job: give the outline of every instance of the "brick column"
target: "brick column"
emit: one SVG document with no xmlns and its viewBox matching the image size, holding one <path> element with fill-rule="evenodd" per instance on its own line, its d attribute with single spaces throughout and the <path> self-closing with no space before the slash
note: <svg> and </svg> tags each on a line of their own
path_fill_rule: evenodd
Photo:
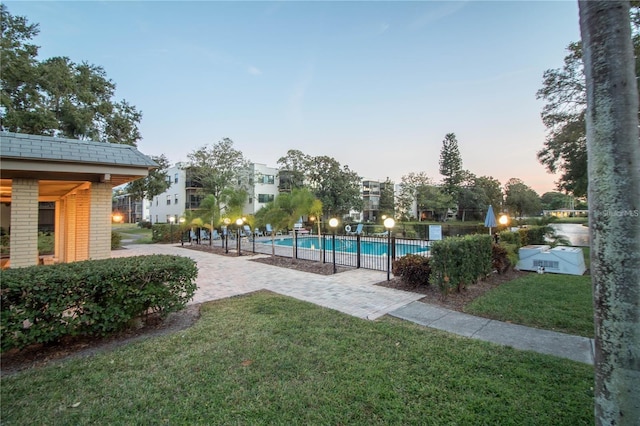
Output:
<svg viewBox="0 0 640 426">
<path fill-rule="evenodd" d="M 89 234 L 89 259 L 103 259 L 111 257 L 111 214 L 112 188 L 109 183 L 92 183 L 91 190 Z"/>
<path fill-rule="evenodd" d="M 10 255 L 10 267 L 13 268 L 31 266 L 38 264 L 38 201 L 39 189 L 38 180 L 32 179 L 12 179 L 12 186 L 11 216 Z"/>
</svg>

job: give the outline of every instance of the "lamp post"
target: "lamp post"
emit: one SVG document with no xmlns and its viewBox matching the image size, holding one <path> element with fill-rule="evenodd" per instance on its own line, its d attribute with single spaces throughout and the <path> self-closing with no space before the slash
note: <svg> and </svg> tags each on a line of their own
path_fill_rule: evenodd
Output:
<svg viewBox="0 0 640 426">
<path fill-rule="evenodd" d="M 174 216 L 170 216 L 169 218 L 170 226 L 170 243 L 173 244 L 173 225 L 175 221 L 175 217 Z"/>
<path fill-rule="evenodd" d="M 243 218 L 239 218 L 236 220 L 237 230 L 237 255 L 241 257 L 241 227 L 244 221 Z"/>
<path fill-rule="evenodd" d="M 333 271 L 334 275 L 337 272 L 336 265 L 335 242 L 336 230 L 336 228 L 338 224 L 338 219 L 336 218 L 331 218 L 329 222 L 329 224 L 332 229 L 332 243 Z"/>
<path fill-rule="evenodd" d="M 387 281 L 391 280 L 390 279 L 391 251 L 391 235 L 392 229 L 395 224 L 395 220 L 391 217 L 387 217 L 384 221 L 384 225 L 387 230 L 388 239 L 387 250 Z"/>
<path fill-rule="evenodd" d="M 178 226 L 180 226 L 181 246 L 184 246 L 184 224 L 186 219 L 184 217 L 180 217 L 179 221 L 180 225 Z"/>
<path fill-rule="evenodd" d="M 228 218 L 224 218 L 223 222 L 224 222 L 225 225 L 224 236 L 225 254 L 228 254 L 228 245 L 229 229 L 228 227 L 231 222 L 232 221 Z"/>
</svg>

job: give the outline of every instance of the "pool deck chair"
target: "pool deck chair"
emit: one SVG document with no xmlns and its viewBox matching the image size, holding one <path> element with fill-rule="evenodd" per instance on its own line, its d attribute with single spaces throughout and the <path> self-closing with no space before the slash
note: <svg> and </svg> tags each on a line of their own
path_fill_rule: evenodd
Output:
<svg viewBox="0 0 640 426">
<path fill-rule="evenodd" d="M 246 238 L 251 239 L 252 235 L 252 233 L 251 229 L 249 225 L 245 225 L 244 224 L 243 229 L 241 236 Z"/>
<path fill-rule="evenodd" d="M 265 228 L 268 235 L 270 235 L 273 233 L 273 229 L 271 225 L 270 224 L 266 224 Z M 277 236 L 282 235 L 282 232 L 279 230 L 275 232 L 276 237 Z"/>
<path fill-rule="evenodd" d="M 214 229 L 212 232 L 212 239 L 215 240 L 219 240 L 221 238 L 220 234 L 219 234 L 217 229 Z"/>
<path fill-rule="evenodd" d="M 356 230 L 351 232 L 347 232 L 347 235 L 362 235 L 363 229 L 363 224 L 361 223 L 359 223 L 356 228 Z"/>
</svg>

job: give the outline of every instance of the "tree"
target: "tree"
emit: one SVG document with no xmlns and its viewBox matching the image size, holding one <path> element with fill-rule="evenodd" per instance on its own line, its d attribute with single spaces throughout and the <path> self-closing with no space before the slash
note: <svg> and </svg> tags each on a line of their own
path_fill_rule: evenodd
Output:
<svg viewBox="0 0 640 426">
<path fill-rule="evenodd" d="M 424 197 L 422 196 L 427 186 L 433 185 L 433 181 L 427 176 L 425 172 L 410 172 L 410 173 L 401 177 L 401 190 L 397 197 L 398 206 L 402 216 L 407 219 L 416 218 L 419 216 L 417 210 L 420 210 L 423 206 Z"/>
<path fill-rule="evenodd" d="M 65 57 L 56 57 L 37 62 L 38 47 L 29 41 L 39 33 L 38 24 L 29 24 L 25 17 L 12 17 L 4 4 L 0 6 L 2 35 L 1 39 L 2 55 L 0 63 L 1 99 L 0 117 L 2 121 L 2 129 L 17 132 L 74 138 L 131 145 L 135 146 L 141 138 L 138 128 L 142 115 L 136 108 L 125 101 L 113 101 L 116 84 L 108 79 L 103 68 L 83 62 L 78 64 Z"/>
<path fill-rule="evenodd" d="M 637 76 L 638 69 L 634 60 L 634 48 L 629 22 L 629 3 L 624 1 L 580 1 L 579 5 L 581 33 L 584 46 L 587 104 L 586 114 L 591 245 L 591 271 L 595 312 L 595 424 L 633 425 L 640 419 L 640 317 L 639 313 L 640 299 L 640 177 L 639 111 Z"/>
<path fill-rule="evenodd" d="M 171 185 L 167 171 L 170 165 L 169 160 L 163 155 L 158 156 L 153 156 L 152 160 L 158 164 L 158 168 L 150 170 L 148 175 L 144 178 L 133 181 L 127 184 L 125 191 L 130 194 L 133 200 L 141 200 L 146 199 L 151 200 L 156 196 L 166 191 Z"/>
<path fill-rule="evenodd" d="M 195 150 L 188 154 L 188 172 L 195 186 L 200 187 L 203 194 L 209 195 L 213 195 L 218 202 L 219 209 L 221 206 L 221 198 L 225 190 L 234 189 L 245 189 L 245 198 L 247 188 L 238 187 L 238 182 L 244 178 L 248 172 L 250 163 L 244 156 L 241 151 L 237 150 L 233 147 L 233 141 L 227 137 L 217 143 L 210 146 L 204 146 Z"/>
<path fill-rule="evenodd" d="M 445 136 L 442 145 L 439 162 L 440 170 L 440 174 L 444 176 L 443 181 L 443 191 L 446 193 L 455 197 L 459 190 L 459 186 L 463 179 L 462 170 L 462 160 L 460 154 L 456 137 L 454 133 L 450 133 Z"/>
<path fill-rule="evenodd" d="M 299 188 L 303 188 L 305 184 L 305 177 L 312 158 L 298 150 L 289 150 L 285 156 L 278 159 L 277 163 L 280 169 L 279 174 L 279 192 L 290 192 L 294 189 Z"/>
<path fill-rule="evenodd" d="M 505 204 L 510 211 L 514 213 L 517 217 L 521 217 L 532 214 L 536 215 L 540 212 L 541 208 L 540 198 L 536 192 L 519 179 L 515 178 L 511 178 L 505 185 Z"/>
<path fill-rule="evenodd" d="M 482 208 L 485 209 L 491 204 L 494 208 L 501 208 L 503 201 L 503 195 L 500 182 L 496 179 L 490 176 L 483 176 L 474 178 L 474 186 L 482 191 Z"/>
<path fill-rule="evenodd" d="M 541 197 L 541 201 L 543 209 L 548 210 L 556 210 L 566 208 L 568 208 L 570 203 L 573 198 L 569 195 L 558 192 L 545 192 Z"/>
<path fill-rule="evenodd" d="M 395 217 L 395 208 L 394 189 L 394 185 L 387 176 L 386 180 L 380 185 L 379 213 L 379 217 L 385 216 L 390 217 Z"/>
<path fill-rule="evenodd" d="M 321 201 L 326 214 L 330 216 L 343 216 L 349 213 L 350 210 L 361 210 L 363 202 L 360 196 L 361 177 L 355 172 L 350 170 L 348 166 L 341 166 L 337 160 L 327 156 L 318 156 L 310 159 L 309 166 L 306 176 L 311 192 Z"/>
<path fill-rule="evenodd" d="M 543 86 L 537 93 L 537 99 L 543 99 L 546 103 L 541 114 L 542 120 L 548 131 L 544 147 L 537 153 L 538 159 L 551 173 L 561 173 L 557 186 L 558 190 L 570 193 L 577 197 L 584 197 L 587 192 L 587 162 L 585 112 L 586 106 L 585 81 L 582 42 L 572 42 L 567 49 L 568 53 L 564 60 L 563 68 L 546 70 L 543 76 Z M 638 2 L 634 2 L 630 13 L 633 19 L 631 23 L 633 28 L 633 45 L 636 57 L 640 61 L 640 17 L 638 13 Z M 636 77 L 640 77 L 640 62 L 636 68 Z"/>
</svg>

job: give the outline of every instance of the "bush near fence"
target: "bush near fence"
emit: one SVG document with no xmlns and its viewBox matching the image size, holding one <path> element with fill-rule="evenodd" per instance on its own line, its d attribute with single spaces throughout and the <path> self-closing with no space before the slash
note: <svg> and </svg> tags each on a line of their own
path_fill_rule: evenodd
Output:
<svg viewBox="0 0 640 426">
<path fill-rule="evenodd" d="M 430 263 L 431 269 L 430 283 L 438 286 L 445 295 L 455 290 L 459 292 L 469 284 L 477 282 L 479 278 L 487 276 L 492 271 L 492 238 L 488 235 L 471 235 L 462 237 L 453 237 L 431 243 L 431 259 Z"/>
<path fill-rule="evenodd" d="M 1 296 L 1 347 L 3 351 L 12 348 L 23 348 L 31 344 L 55 342 L 65 336 L 88 335 L 105 335 L 125 328 L 135 318 L 152 313 L 158 313 L 162 316 L 183 309 L 196 291 L 197 266 L 193 260 L 185 257 L 165 255 L 153 255 L 88 261 L 2 270 L 0 274 Z"/>
<path fill-rule="evenodd" d="M 184 230 L 179 224 L 173 224 L 175 225 L 161 223 L 157 223 L 152 225 L 152 243 L 163 243 L 180 242 L 183 234 L 188 232 L 188 230 Z"/>
<path fill-rule="evenodd" d="M 399 276 L 403 282 L 414 286 L 425 285 L 429 285 L 429 279 L 431 271 L 430 262 L 430 258 L 420 255 L 408 254 L 398 259 L 393 261 L 392 271 L 394 276 Z"/>
</svg>

